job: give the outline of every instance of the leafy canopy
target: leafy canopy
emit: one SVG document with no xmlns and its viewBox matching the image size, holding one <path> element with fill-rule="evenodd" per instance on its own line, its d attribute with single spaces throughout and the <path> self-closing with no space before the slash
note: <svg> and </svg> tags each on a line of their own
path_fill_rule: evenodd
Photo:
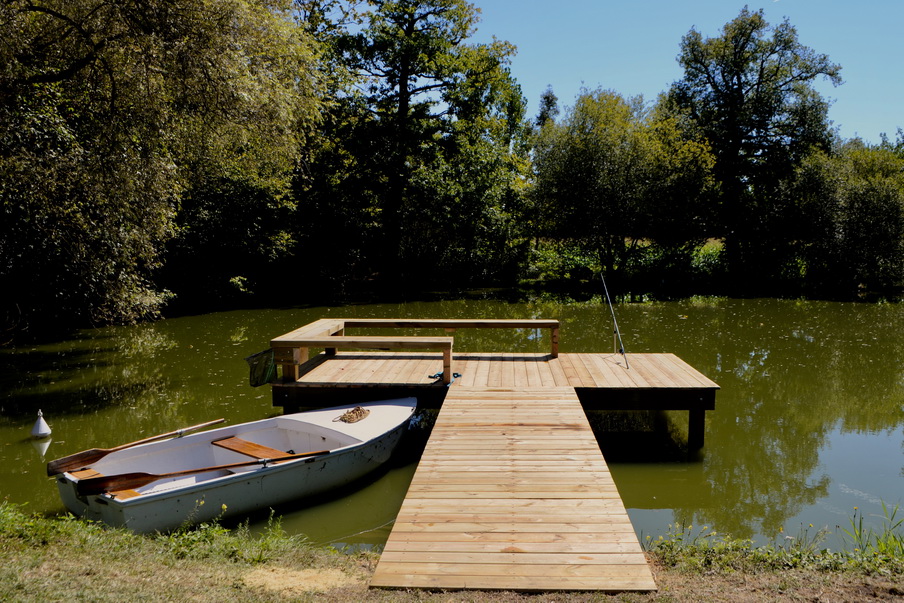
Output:
<svg viewBox="0 0 904 603">
<path fill-rule="evenodd" d="M 0 4 L 0 170 L 0 308 L 6 323 L 32 326 L 132 321 L 156 313 L 165 296 L 152 282 L 162 262 L 164 245 L 177 231 L 176 217 L 186 190 L 210 179 L 241 179 L 268 190 L 285 190 L 300 138 L 314 122 L 319 105 L 310 66 L 316 59 L 313 47 L 291 20 L 287 1 L 211 0 L 112 2 L 105 0 L 13 0 Z"/>
</svg>

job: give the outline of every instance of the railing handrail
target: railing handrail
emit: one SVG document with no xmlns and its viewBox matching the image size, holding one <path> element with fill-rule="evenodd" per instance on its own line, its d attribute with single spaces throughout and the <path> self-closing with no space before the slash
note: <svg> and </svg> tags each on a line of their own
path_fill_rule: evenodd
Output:
<svg viewBox="0 0 904 603">
<path fill-rule="evenodd" d="M 323 347 L 334 354 L 337 347 L 354 347 L 353 340 L 367 347 L 390 347 L 398 349 L 426 344 L 428 338 L 421 338 L 420 344 L 415 341 L 418 337 L 396 337 L 382 338 L 383 346 L 378 346 L 380 337 L 357 336 L 351 337 L 346 334 L 347 328 L 440 328 L 450 333 L 458 329 L 471 328 L 550 328 L 551 349 L 550 358 L 558 358 L 559 331 L 560 321 L 553 319 L 349 319 L 338 318 L 317 320 L 271 340 L 271 348 L 278 352 L 275 361 L 283 367 L 284 379 L 297 381 L 300 376 L 299 366 L 309 360 L 309 348 Z"/>
</svg>

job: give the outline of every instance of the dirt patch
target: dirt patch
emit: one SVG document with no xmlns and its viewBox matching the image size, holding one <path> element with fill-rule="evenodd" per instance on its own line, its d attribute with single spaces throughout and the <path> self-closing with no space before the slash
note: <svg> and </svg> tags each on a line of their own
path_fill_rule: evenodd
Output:
<svg viewBox="0 0 904 603">
<path fill-rule="evenodd" d="M 771 572 L 710 575 L 684 574 L 659 568 L 654 565 L 655 578 L 659 587 L 658 593 L 643 596 L 637 599 L 645 602 L 694 603 L 701 601 L 716 603 L 743 603 L 788 602 L 841 603 L 867 601 L 884 602 L 904 602 L 904 585 L 894 578 L 836 573 L 793 570 Z"/>
<path fill-rule="evenodd" d="M 262 567 L 253 570 L 244 576 L 244 582 L 247 586 L 261 588 L 271 592 L 275 592 L 288 596 L 298 596 L 315 592 L 325 592 L 330 590 L 359 584 L 360 581 L 337 569 L 312 569 L 294 570 L 275 568 Z"/>
<path fill-rule="evenodd" d="M 260 588 L 279 599 L 296 600 L 314 600 L 333 603 L 353 600 L 372 603 L 416 603 L 427 601 L 442 603 L 480 602 L 485 603 L 585 603 L 589 601 L 620 603 L 696 603 L 703 601 L 714 603 L 851 603 L 865 601 L 888 603 L 904 601 L 901 581 L 889 578 L 792 570 L 776 572 L 701 575 L 683 573 L 665 569 L 653 564 L 659 591 L 651 593 L 619 593 L 573 592 L 523 593 L 507 591 L 439 591 L 412 589 L 390 590 L 368 589 L 365 577 L 356 578 L 337 569 L 295 570 L 272 568 L 258 568 L 246 575 L 244 581 L 247 586 Z"/>
</svg>

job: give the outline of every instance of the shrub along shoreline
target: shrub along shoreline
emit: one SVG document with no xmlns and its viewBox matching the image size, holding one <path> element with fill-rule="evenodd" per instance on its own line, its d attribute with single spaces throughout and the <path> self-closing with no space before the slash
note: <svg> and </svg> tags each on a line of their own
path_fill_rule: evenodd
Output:
<svg viewBox="0 0 904 603">
<path fill-rule="evenodd" d="M 367 584 L 380 555 L 369 551 L 344 552 L 308 543 L 303 537 L 285 534 L 278 520 L 272 520 L 262 535 L 252 535 L 245 526 L 231 531 L 214 522 L 161 535 L 138 535 L 69 517 L 48 517 L 27 513 L 17 506 L 4 502 L 0 504 L 0 549 L 5 563 L 0 571 L 0 599 L 12 601 L 39 601 L 85 599 L 95 601 L 134 599 L 165 601 L 178 599 L 251 601 L 296 600 L 337 601 L 438 601 L 455 600 L 506 601 L 543 600 L 543 595 L 506 592 L 445 592 L 368 590 Z M 665 536 L 647 541 L 646 548 L 660 590 L 656 593 L 557 593 L 556 600 L 682 601 L 795 600 L 805 599 L 854 600 L 859 599 L 894 600 L 904 596 L 904 535 L 898 507 L 886 510 L 885 527 L 879 532 L 864 527 L 862 514 L 855 512 L 847 530 L 845 551 L 833 551 L 818 548 L 822 532 L 805 530 L 781 543 L 755 547 L 752 542 L 718 535 L 706 528 L 678 527 Z"/>
</svg>

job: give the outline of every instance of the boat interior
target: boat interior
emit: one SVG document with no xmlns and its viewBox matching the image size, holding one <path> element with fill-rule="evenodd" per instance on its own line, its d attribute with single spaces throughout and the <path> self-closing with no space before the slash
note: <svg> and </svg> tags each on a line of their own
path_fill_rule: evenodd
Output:
<svg viewBox="0 0 904 603">
<path fill-rule="evenodd" d="M 108 456 L 95 464 L 94 470 L 103 475 L 110 475 L 133 472 L 142 472 L 159 474 L 266 459 L 275 459 L 308 452 L 334 450 L 360 443 L 360 439 L 325 427 L 274 418 L 269 420 L 243 426 L 250 429 L 227 428 L 178 438 L 152 446 L 131 448 Z M 141 494 L 161 489 L 170 489 L 175 486 L 206 481 L 227 475 L 256 469 L 257 465 L 251 464 L 246 467 L 210 471 L 193 475 L 159 481 L 136 490 Z"/>
</svg>

